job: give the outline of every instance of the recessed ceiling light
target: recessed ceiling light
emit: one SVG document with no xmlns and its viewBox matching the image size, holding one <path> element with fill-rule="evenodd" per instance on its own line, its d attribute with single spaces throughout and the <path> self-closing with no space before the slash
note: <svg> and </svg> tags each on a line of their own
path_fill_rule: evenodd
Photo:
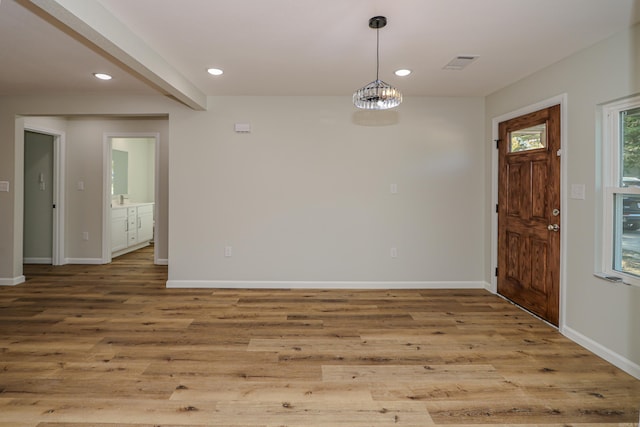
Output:
<svg viewBox="0 0 640 427">
<path fill-rule="evenodd" d="M 210 68 L 206 71 L 210 74 L 216 76 L 222 75 L 223 74 L 223 70 L 216 68 Z"/>
<path fill-rule="evenodd" d="M 395 75 L 402 77 L 407 76 L 410 74 L 411 74 L 411 70 L 407 69 L 400 69 L 395 71 Z"/>
<path fill-rule="evenodd" d="M 93 75 L 97 78 L 103 80 L 111 80 L 112 78 L 112 76 L 108 74 L 102 73 L 94 73 Z"/>
</svg>

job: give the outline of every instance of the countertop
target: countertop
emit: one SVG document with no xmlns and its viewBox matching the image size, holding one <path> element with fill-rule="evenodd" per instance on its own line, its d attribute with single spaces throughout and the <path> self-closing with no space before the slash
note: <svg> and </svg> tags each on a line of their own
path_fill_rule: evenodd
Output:
<svg viewBox="0 0 640 427">
<path fill-rule="evenodd" d="M 112 203 L 112 209 L 135 207 L 148 205 L 152 205 L 155 203 L 153 202 L 139 202 L 141 203 L 135 202 L 127 202 L 123 204 L 116 203 Z"/>
</svg>

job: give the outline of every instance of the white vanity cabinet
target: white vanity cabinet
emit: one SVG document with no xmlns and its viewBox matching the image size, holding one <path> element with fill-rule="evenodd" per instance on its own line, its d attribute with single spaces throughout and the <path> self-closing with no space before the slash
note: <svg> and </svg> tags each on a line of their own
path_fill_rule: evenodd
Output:
<svg viewBox="0 0 640 427">
<path fill-rule="evenodd" d="M 111 215 L 111 244 L 112 252 L 116 252 L 126 248 L 128 245 L 128 223 L 127 208 L 112 208 Z"/>
<path fill-rule="evenodd" d="M 154 203 L 146 203 L 144 204 L 134 204 L 122 206 L 118 205 L 112 207 L 111 230 L 111 240 L 112 256 L 118 256 L 145 246 L 153 239 L 153 219 Z"/>
<path fill-rule="evenodd" d="M 142 242 L 149 241 L 153 239 L 154 223 L 153 216 L 154 204 L 148 204 L 137 207 L 137 238 L 138 242 Z"/>
</svg>

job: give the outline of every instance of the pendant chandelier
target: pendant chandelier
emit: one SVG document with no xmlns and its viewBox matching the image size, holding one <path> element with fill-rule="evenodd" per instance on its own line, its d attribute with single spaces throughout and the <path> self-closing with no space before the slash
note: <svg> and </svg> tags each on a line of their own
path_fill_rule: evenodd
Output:
<svg viewBox="0 0 640 427">
<path fill-rule="evenodd" d="M 400 91 L 379 79 L 379 29 L 385 27 L 387 22 L 386 17 L 382 16 L 374 16 L 369 21 L 369 27 L 376 30 L 377 43 L 376 48 L 376 80 L 363 87 L 355 92 L 353 96 L 353 101 L 355 106 L 362 109 L 375 110 L 384 110 L 396 107 L 402 102 L 402 95 Z"/>
</svg>

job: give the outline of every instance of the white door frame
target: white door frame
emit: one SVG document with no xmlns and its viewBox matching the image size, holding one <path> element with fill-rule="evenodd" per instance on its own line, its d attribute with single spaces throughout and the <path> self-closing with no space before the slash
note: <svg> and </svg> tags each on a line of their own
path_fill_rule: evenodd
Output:
<svg viewBox="0 0 640 427">
<path fill-rule="evenodd" d="M 54 155 L 53 164 L 53 203 L 55 207 L 53 211 L 52 255 L 52 265 L 63 265 L 66 263 L 65 258 L 65 220 L 65 168 L 66 159 L 65 152 L 65 133 L 58 130 L 54 130 L 37 126 L 27 125 L 25 123 L 24 132 L 29 131 L 52 136 L 53 138 L 53 151 Z M 23 209 L 23 218 L 25 214 Z"/>
<path fill-rule="evenodd" d="M 567 212 L 566 178 L 567 156 L 568 152 L 567 147 L 567 111 L 568 95 L 565 93 L 496 117 L 492 119 L 492 140 L 495 141 L 499 139 L 498 127 L 501 122 L 508 120 L 556 105 L 560 104 L 561 148 L 560 194 L 561 214 L 560 235 L 561 244 L 560 251 L 559 304 L 559 319 L 558 326 L 561 333 L 565 324 L 565 306 L 566 300 L 565 296 L 566 270 L 565 262 L 566 258 L 566 240 L 567 234 L 565 224 L 568 217 Z M 498 214 L 495 208 L 498 202 L 498 152 L 494 141 L 492 151 L 492 197 L 491 210 L 492 214 L 491 225 L 491 282 L 490 291 L 497 294 L 497 278 L 494 272 L 498 264 Z"/>
<path fill-rule="evenodd" d="M 103 210 L 102 233 L 103 237 L 102 242 L 102 263 L 112 263 L 111 240 L 111 203 L 112 199 L 111 190 L 111 186 L 112 138 L 152 138 L 155 140 L 154 183 L 154 221 L 155 225 L 154 236 L 154 264 L 158 264 L 159 249 L 164 242 L 159 241 L 158 236 L 158 232 L 164 219 L 161 216 L 161 211 L 158 206 L 160 190 L 160 134 L 156 132 L 141 133 L 131 132 L 116 133 L 111 132 L 103 134 Z"/>
</svg>

